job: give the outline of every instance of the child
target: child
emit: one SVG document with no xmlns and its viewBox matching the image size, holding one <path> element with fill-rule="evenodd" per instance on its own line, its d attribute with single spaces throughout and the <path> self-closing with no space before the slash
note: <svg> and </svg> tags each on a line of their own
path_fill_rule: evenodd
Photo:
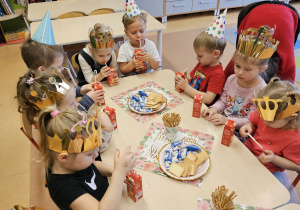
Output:
<svg viewBox="0 0 300 210">
<path fill-rule="evenodd" d="M 17 99 L 19 104 L 18 107 L 18 111 L 21 113 L 25 113 L 27 118 L 28 122 L 32 124 L 36 127 L 36 118 L 42 109 L 43 109 L 47 106 L 54 104 L 56 104 L 61 112 L 70 106 L 79 110 L 87 112 L 89 111 L 91 106 L 96 102 L 100 101 L 103 97 L 103 90 L 90 90 L 90 84 L 82 86 L 81 90 L 84 95 L 78 104 L 75 99 L 76 97 L 76 93 L 74 87 L 68 83 L 58 75 L 54 74 L 44 74 L 39 77 L 35 78 L 33 72 L 29 71 L 22 77 L 20 77 L 17 87 Z M 103 143 L 101 147 L 101 152 L 103 152 L 107 147 L 111 139 L 112 135 L 113 128 L 110 120 L 108 116 L 103 112 L 101 112 L 100 115 L 102 138 Z M 60 84 L 58 86 L 48 81 L 54 80 Z"/>
<path fill-rule="evenodd" d="M 291 196 L 289 202 L 294 203 L 299 203 L 299 199 L 295 190 L 291 184 L 285 169 L 296 171 L 300 171 L 300 118 L 300 102 L 299 100 L 300 92 L 294 85 L 287 81 L 281 81 L 277 78 L 273 78 L 269 84 L 265 88 L 258 92 L 256 96 L 253 100 L 258 111 L 251 113 L 250 117 L 250 121 L 245 124 L 240 130 L 240 134 L 245 138 L 249 134 L 254 133 L 254 137 L 256 140 L 263 148 L 259 147 L 253 140 L 249 139 L 245 142 L 245 146 L 260 160 L 289 191 Z"/>
<path fill-rule="evenodd" d="M 61 209 L 118 209 L 121 199 L 125 175 L 134 167 L 136 160 L 128 147 L 120 157 L 120 152 L 117 148 L 114 161 L 114 168 L 104 163 L 94 160 L 98 156 L 99 138 L 97 121 L 95 121 L 95 116 L 87 117 L 84 113 L 80 113 L 70 107 L 61 112 L 57 110 L 56 106 L 49 106 L 41 112 L 38 121 L 38 125 L 40 129 L 41 141 L 41 152 L 48 167 L 47 176 L 47 182 L 50 196 L 57 206 Z M 108 175 L 112 177 L 109 185 L 106 178 Z"/>
<path fill-rule="evenodd" d="M 126 5 L 126 10 L 122 20 L 125 30 L 124 29 L 126 36 L 130 38 L 122 45 L 119 51 L 118 58 L 120 72 L 125 76 L 134 75 L 142 73 L 152 72 L 153 70 L 159 68 L 160 57 L 158 53 L 157 49 L 154 43 L 150 40 L 146 38 L 146 14 L 141 13 L 134 0 L 130 0 Z M 142 57 L 138 61 L 135 57 L 136 49 L 142 49 L 143 52 L 138 56 Z"/>
<path fill-rule="evenodd" d="M 117 64 L 115 52 L 112 50 L 114 43 L 112 35 L 112 31 L 110 27 L 105 27 L 104 25 L 97 23 L 94 27 L 89 34 L 90 43 L 80 52 L 78 54 L 76 61 L 80 67 L 77 77 L 79 87 L 80 86 L 94 82 L 95 80 L 99 81 L 106 80 L 106 78 L 109 74 L 111 70 L 109 67 L 113 67 L 113 70 L 117 71 Z M 97 70 L 97 75 L 94 75 L 94 70 Z"/>
<path fill-rule="evenodd" d="M 226 46 L 226 42 L 224 39 L 224 34 L 221 32 L 225 30 L 225 21 L 226 9 L 215 21 L 207 30 L 199 34 L 194 41 L 193 45 L 197 58 L 198 63 L 195 67 L 190 73 L 190 78 L 186 73 L 186 80 L 179 76 L 175 76 L 175 81 L 176 85 L 185 91 L 189 95 L 194 98 L 196 94 L 201 94 L 203 98 L 202 100 L 205 104 L 209 105 L 216 101 L 219 97 L 222 92 L 223 87 L 225 82 L 225 78 L 222 65 L 220 62 L 220 59 L 223 53 Z M 218 28 L 218 30 L 213 30 L 213 28 Z"/>
<path fill-rule="evenodd" d="M 254 93 L 263 88 L 266 84 L 259 74 L 267 69 L 268 65 L 268 58 L 270 58 L 276 49 L 277 43 L 273 45 L 267 41 L 272 39 L 272 35 L 261 29 L 263 28 L 256 29 L 251 28 L 243 32 L 239 39 L 239 45 L 233 56 L 235 64 L 234 68 L 235 74 L 229 77 L 226 82 L 220 99 L 208 109 L 203 110 L 202 115 L 208 117 L 208 120 L 212 122 L 216 125 L 225 125 L 228 119 L 236 121 L 236 129 L 235 134 L 243 143 L 245 139 L 239 135 L 239 130 L 249 119 L 249 114 L 255 110 L 252 100 Z M 263 33 L 263 40 L 259 40 L 259 36 Z M 251 35 L 247 35 L 250 31 Z"/>
</svg>

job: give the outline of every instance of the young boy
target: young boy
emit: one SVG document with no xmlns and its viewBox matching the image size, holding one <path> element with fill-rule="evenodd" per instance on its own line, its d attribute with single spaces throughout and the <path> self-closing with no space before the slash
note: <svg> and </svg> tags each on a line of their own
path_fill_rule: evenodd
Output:
<svg viewBox="0 0 300 210">
<path fill-rule="evenodd" d="M 224 51 L 226 45 L 226 41 L 224 39 L 225 21 L 226 9 L 214 22 L 207 30 L 199 34 L 194 41 L 193 46 L 195 52 L 197 56 L 198 63 L 195 67 L 190 73 L 190 76 L 186 75 L 186 80 L 179 76 L 175 76 L 175 83 L 189 95 L 194 98 L 196 94 L 200 94 L 203 98 L 203 102 L 207 105 L 213 104 L 218 98 L 222 91 L 225 82 L 225 78 L 222 65 L 220 62 L 220 59 Z"/>
</svg>

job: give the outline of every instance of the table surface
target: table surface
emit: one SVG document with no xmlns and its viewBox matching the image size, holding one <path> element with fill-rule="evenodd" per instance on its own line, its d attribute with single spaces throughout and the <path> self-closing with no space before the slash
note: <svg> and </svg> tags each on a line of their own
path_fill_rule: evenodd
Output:
<svg viewBox="0 0 300 210">
<path fill-rule="evenodd" d="M 297 204 L 291 203 L 293 204 L 288 204 L 283 206 L 279 208 L 276 209 L 278 210 L 300 210 L 300 205 L 298 204 Z"/>
<path fill-rule="evenodd" d="M 113 164 L 114 155 L 116 148 L 120 148 L 122 152 L 129 144 L 134 152 L 148 130 L 152 122 L 158 122 L 162 123 L 162 114 L 153 119 L 143 124 L 141 124 L 112 101 L 111 97 L 147 82 L 148 81 L 153 81 L 185 100 L 185 102 L 177 107 L 172 109 L 168 112 L 180 113 L 181 119 L 180 127 L 209 134 L 214 135 L 215 139 L 211 155 L 211 167 L 208 172 L 204 177 L 203 185 L 199 188 L 176 180 L 139 169 L 136 169 L 143 179 L 143 198 L 135 203 L 127 195 L 125 184 L 120 209 L 128 210 L 133 209 L 153 210 L 168 209 L 178 210 L 187 209 L 196 209 L 198 198 L 211 198 L 211 194 L 217 186 L 225 185 L 230 192 L 234 190 L 238 196 L 234 200 L 235 203 L 261 207 L 272 208 L 286 203 L 289 199 L 289 194 L 285 187 L 266 169 L 238 139 L 234 137 L 233 142 L 229 148 L 220 143 L 223 130 L 223 126 L 219 126 L 214 132 L 210 127 L 209 124 L 205 119 L 192 117 L 192 113 L 193 99 L 184 93 L 179 94 L 174 88 L 174 72 L 170 70 L 161 70 L 161 71 L 123 78 L 120 78 L 120 84 L 109 88 L 104 81 L 103 86 L 105 90 L 105 99 L 107 105 L 115 108 L 117 120 L 118 128 L 114 131 L 111 144 L 105 152 L 101 155 L 103 160 L 108 163 Z M 206 105 L 202 105 L 202 110 L 205 106 Z"/>
<path fill-rule="evenodd" d="M 121 37 L 125 36 L 123 23 L 122 22 L 122 18 L 125 12 L 115 13 L 105 14 L 101 15 L 101 19 L 98 15 L 93 16 L 89 16 L 79 17 L 65 19 L 51 20 L 54 35 L 56 44 L 59 45 L 63 45 L 80 43 L 89 41 L 88 34 L 89 28 L 93 28 L 96 23 L 101 23 L 111 27 L 113 30 L 113 38 Z M 147 13 L 147 25 L 146 32 L 165 30 L 166 26 L 154 18 L 154 17 Z M 41 22 L 31 22 L 31 34 L 34 34 L 40 23 Z"/>
<path fill-rule="evenodd" d="M 97 9 L 104 8 L 110 8 L 115 10 L 115 12 L 120 12 L 125 10 L 125 0 L 73 0 L 69 0 L 67 1 L 61 1 L 45 2 L 29 4 L 28 7 L 28 15 L 27 17 L 29 21 L 38 21 L 42 20 L 48 10 L 49 10 L 50 16 L 51 19 L 55 19 L 60 15 L 67 13 L 67 12 L 78 11 L 84 12 L 87 15 L 91 12 Z"/>
</svg>

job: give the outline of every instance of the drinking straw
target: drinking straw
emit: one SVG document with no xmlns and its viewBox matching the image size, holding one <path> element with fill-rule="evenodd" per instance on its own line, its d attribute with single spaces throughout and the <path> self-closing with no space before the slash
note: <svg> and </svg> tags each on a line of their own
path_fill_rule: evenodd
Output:
<svg viewBox="0 0 300 210">
<path fill-rule="evenodd" d="M 96 84 L 96 78 L 98 77 L 97 70 L 94 70 L 95 78 L 95 86 Z"/>
<path fill-rule="evenodd" d="M 140 48 L 142 48 L 141 43 L 141 39 L 139 39 L 140 44 Z"/>
<path fill-rule="evenodd" d="M 263 149 L 263 147 L 255 140 L 253 136 L 248 133 L 247 134 L 257 145 Z"/>
</svg>

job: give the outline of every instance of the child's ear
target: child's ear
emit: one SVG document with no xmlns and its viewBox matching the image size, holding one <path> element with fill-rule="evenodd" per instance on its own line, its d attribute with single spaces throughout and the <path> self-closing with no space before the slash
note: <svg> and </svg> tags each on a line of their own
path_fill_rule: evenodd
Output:
<svg viewBox="0 0 300 210">
<path fill-rule="evenodd" d="M 295 113 L 290 116 L 290 120 L 294 119 L 298 117 L 298 115 L 299 114 Z"/>
<path fill-rule="evenodd" d="M 261 73 L 267 69 L 268 67 L 268 65 L 264 65 L 266 66 L 260 67 L 260 73 Z"/>
<path fill-rule="evenodd" d="M 60 153 L 58 156 L 58 160 L 61 162 L 65 162 L 68 158 L 68 153 L 62 152 L 64 153 Z"/>
<path fill-rule="evenodd" d="M 126 30 L 124 29 L 125 34 L 128 38 L 128 34 Z"/>
<path fill-rule="evenodd" d="M 39 71 L 45 71 L 45 67 L 41 66 L 40 66 L 36 69 Z"/>
<path fill-rule="evenodd" d="M 214 50 L 214 58 L 218 59 L 220 57 L 221 53 L 219 50 Z"/>
</svg>

